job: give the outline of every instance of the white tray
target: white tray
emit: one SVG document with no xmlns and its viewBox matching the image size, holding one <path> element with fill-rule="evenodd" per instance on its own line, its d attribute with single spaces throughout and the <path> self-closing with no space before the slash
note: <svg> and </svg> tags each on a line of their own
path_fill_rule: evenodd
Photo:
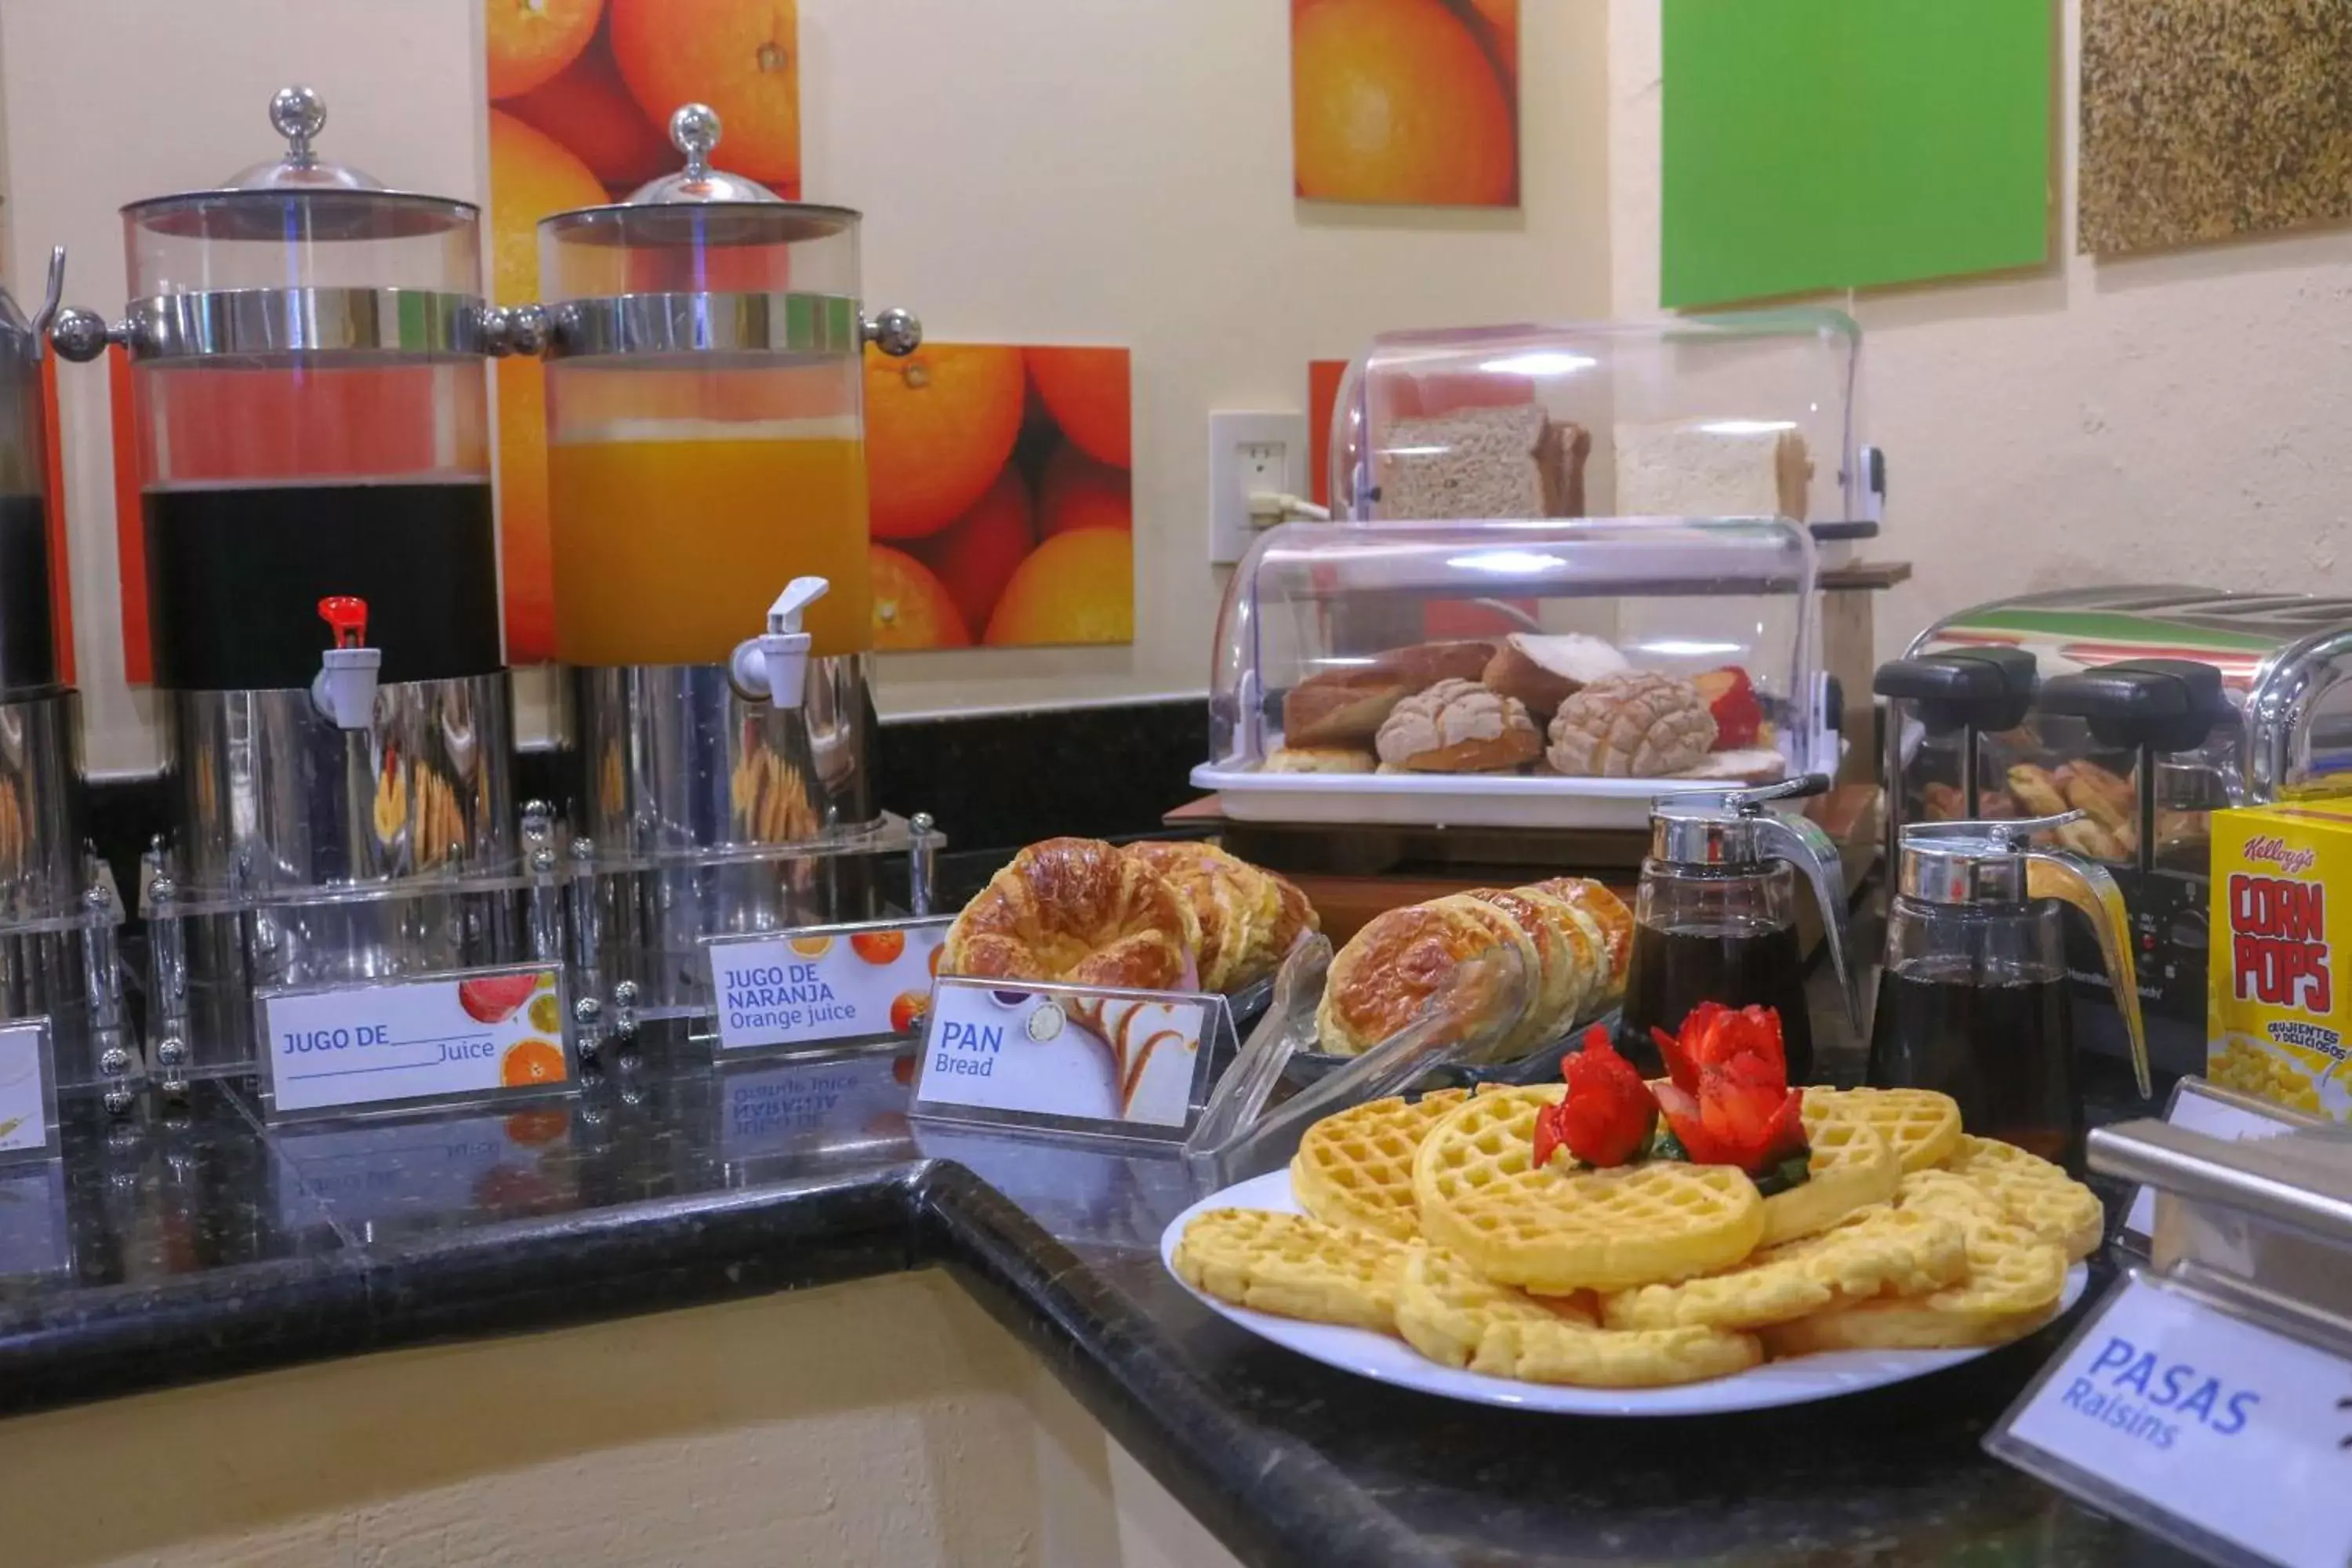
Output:
<svg viewBox="0 0 2352 1568">
<path fill-rule="evenodd" d="M 1742 787 L 1736 782 L 1685 779 L 1608 779 L 1533 775 L 1287 773 L 1202 764 L 1190 776 L 1194 786 L 1219 794 L 1225 816 L 1234 821 L 1384 826 L 1601 829 L 1645 829 L 1653 798 L 1666 793 Z"/>
<path fill-rule="evenodd" d="M 1253 1333 L 1325 1364 L 1383 1383 L 1466 1402 L 1554 1413 L 1620 1416 L 1659 1416 L 1727 1413 L 1812 1402 L 1908 1381 L 1979 1358 L 1989 1350 L 1837 1352 L 1769 1362 L 1730 1377 L 1669 1388 L 1630 1390 L 1578 1388 L 1529 1383 L 1454 1369 L 1427 1360 L 1398 1338 L 1364 1330 L 1292 1320 L 1228 1305 L 1184 1286 L 1214 1312 Z M 1225 1188 L 1185 1209 L 1164 1230 L 1160 1244 L 1163 1265 L 1182 1284 L 1172 1265 L 1174 1247 L 1191 1219 L 1210 1208 L 1240 1207 L 1296 1214 L 1303 1212 L 1293 1197 L 1286 1171 L 1276 1171 Z M 2087 1268 L 2076 1263 L 2067 1275 L 2061 1311 L 2074 1305 L 2087 1286 Z"/>
</svg>

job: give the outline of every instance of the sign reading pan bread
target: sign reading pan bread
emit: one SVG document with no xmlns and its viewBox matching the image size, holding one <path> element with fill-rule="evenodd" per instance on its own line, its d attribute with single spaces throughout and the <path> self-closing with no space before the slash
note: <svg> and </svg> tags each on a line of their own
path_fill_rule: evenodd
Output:
<svg viewBox="0 0 2352 1568">
<path fill-rule="evenodd" d="M 1231 1026 L 1223 997 L 1200 994 L 1133 991 L 941 976 L 937 984 L 919 1067 L 914 1114 L 936 1120 L 989 1122 L 1171 1142 L 1180 1141 L 1203 1103 L 1212 1043 Z"/>
</svg>

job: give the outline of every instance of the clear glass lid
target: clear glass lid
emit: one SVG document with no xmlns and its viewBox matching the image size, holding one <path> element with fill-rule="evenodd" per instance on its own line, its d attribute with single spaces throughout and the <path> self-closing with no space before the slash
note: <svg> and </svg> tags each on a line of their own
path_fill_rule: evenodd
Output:
<svg viewBox="0 0 2352 1568">
<path fill-rule="evenodd" d="M 670 137 L 686 159 L 681 170 L 642 185 L 626 202 L 556 213 L 539 223 L 541 270 L 551 319 L 551 355 L 561 358 L 613 354 L 784 353 L 856 357 L 863 342 L 858 308 L 857 213 L 849 208 L 784 201 L 757 182 L 715 168 L 710 161 L 722 134 L 718 115 L 705 105 L 688 103 L 671 116 Z"/>
<path fill-rule="evenodd" d="M 1860 328 L 1838 310 L 1806 309 L 1643 321 L 1524 325 L 1383 333 L 1348 368 L 1334 413 L 1330 470 L 1334 516 L 1370 521 L 1604 516 L 1777 517 L 1818 523 L 1864 518 L 1871 489 L 1853 426 Z"/>
<path fill-rule="evenodd" d="M 1826 732 L 1810 610 L 1816 575 L 1814 545 L 1805 527 L 1789 521 L 1533 521 L 1282 525 L 1262 536 L 1234 573 L 1220 615 L 1212 700 L 1213 753 L 1219 768 L 1286 773 L 1510 774 L 1560 782 L 1666 778 L 1761 782 L 1835 765 L 1835 737 Z"/>
</svg>

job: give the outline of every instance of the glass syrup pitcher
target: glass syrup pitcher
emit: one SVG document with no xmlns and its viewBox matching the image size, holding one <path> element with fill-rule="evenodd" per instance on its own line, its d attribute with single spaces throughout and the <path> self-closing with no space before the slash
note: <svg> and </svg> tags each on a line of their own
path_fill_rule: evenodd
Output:
<svg viewBox="0 0 2352 1568">
<path fill-rule="evenodd" d="M 2129 1039 L 2141 1095 L 2152 1092 L 2125 905 L 2115 879 L 2104 868 L 2071 853 L 2031 847 L 2032 838 L 2084 816 L 2078 811 L 2035 819 L 1916 824 L 1903 828 L 1867 1072 L 1870 1085 L 1938 1089 L 1958 1100 L 1969 1132 L 2011 1142 L 2054 1161 L 2078 1162 L 2084 1135 L 2084 1114 L 2071 1023 L 2061 907 L 2072 907 L 2090 920 Z"/>
<path fill-rule="evenodd" d="M 1791 1084 L 1813 1079 L 1813 1046 L 1805 1003 L 1804 969 L 1797 929 L 1797 874 L 1801 871 L 1818 904 L 1835 975 L 1856 1036 L 1862 1029 L 1847 958 L 1849 941 L 1842 869 L 1834 844 L 1811 820 L 1770 813 L 1769 803 L 1821 793 L 1829 781 L 1817 773 L 1759 789 L 1661 796 L 1652 803 L 1650 850 L 1641 871 L 1621 1034 L 1638 1061 L 1654 1060 L 1651 1028 L 1675 1035 L 1690 1010 L 1709 1000 L 1734 1007 L 1759 1005 L 1779 1010 Z"/>
</svg>

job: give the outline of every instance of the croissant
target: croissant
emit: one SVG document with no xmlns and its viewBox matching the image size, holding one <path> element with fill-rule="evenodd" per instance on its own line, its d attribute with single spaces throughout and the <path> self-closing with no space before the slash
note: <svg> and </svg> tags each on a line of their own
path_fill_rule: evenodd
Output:
<svg viewBox="0 0 2352 1568">
<path fill-rule="evenodd" d="M 1273 972 L 1303 931 L 1316 927 L 1317 916 L 1302 892 L 1287 880 L 1252 865 L 1214 846 L 1196 841 L 1147 841 L 1128 846 L 1125 853 L 1146 863 L 1170 881 L 1192 906 L 1199 925 L 1199 980 L 1204 991 L 1234 992 Z"/>
<path fill-rule="evenodd" d="M 1023 848 L 960 913 L 944 941 L 942 973 L 1165 990 L 1186 987 L 1200 943 L 1200 925 L 1192 906 L 1170 881 L 1143 860 L 1099 841 L 1063 837 Z"/>
</svg>

